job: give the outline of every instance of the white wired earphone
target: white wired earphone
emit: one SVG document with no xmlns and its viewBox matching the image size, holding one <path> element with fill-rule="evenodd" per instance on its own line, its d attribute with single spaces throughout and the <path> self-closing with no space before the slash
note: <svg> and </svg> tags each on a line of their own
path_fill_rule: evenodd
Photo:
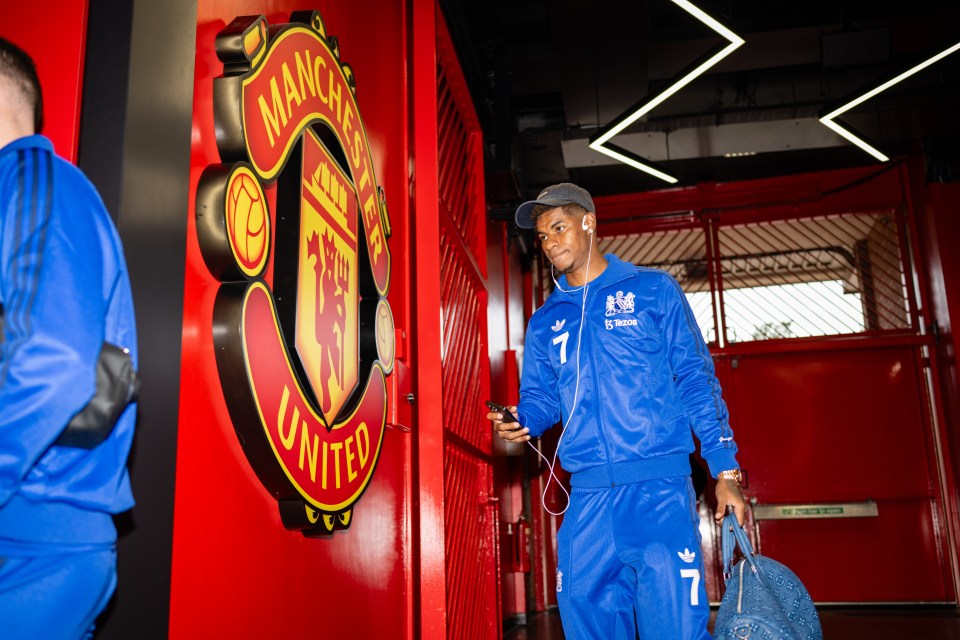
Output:
<svg viewBox="0 0 960 640">
<path fill-rule="evenodd" d="M 589 287 L 589 268 L 591 263 L 593 239 L 590 238 L 584 286 L 571 289 L 564 289 L 560 286 L 553 273 L 553 267 L 551 263 L 551 276 L 557 288 L 564 293 L 570 293 L 583 289 L 581 311 L 581 319 L 578 331 L 576 365 L 577 369 L 573 403 L 558 439 L 552 461 L 548 460 L 531 441 L 527 442 L 547 465 L 550 471 L 547 482 L 544 487 L 541 497 L 541 504 L 544 510 L 554 516 L 563 515 L 570 505 L 570 495 L 556 476 L 554 469 L 562 439 L 575 411 L 579 397 L 580 367 L 580 357 L 582 333 L 585 322 L 585 307 L 587 294 Z M 551 481 L 555 481 L 567 497 L 567 503 L 560 512 L 554 512 L 546 505 L 545 497 Z M 589 226 L 585 215 L 580 226 L 588 235 L 593 235 L 594 229 Z"/>
</svg>

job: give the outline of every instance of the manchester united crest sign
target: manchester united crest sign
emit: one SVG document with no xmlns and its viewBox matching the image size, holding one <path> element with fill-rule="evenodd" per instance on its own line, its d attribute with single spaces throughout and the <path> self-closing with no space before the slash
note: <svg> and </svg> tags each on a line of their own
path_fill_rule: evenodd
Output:
<svg viewBox="0 0 960 640">
<path fill-rule="evenodd" d="M 349 527 L 355 504 L 371 481 L 383 441 L 387 405 L 385 380 L 394 365 L 394 333 L 392 313 L 386 299 L 390 280 L 389 219 L 356 98 L 356 85 L 351 66 L 340 62 L 337 38 L 328 36 L 318 12 L 298 12 L 284 25 L 268 25 L 263 16 L 238 17 L 217 35 L 216 50 L 225 71 L 214 82 L 214 114 L 221 164 L 206 167 L 196 191 L 197 234 L 205 264 L 221 283 L 214 308 L 213 339 L 221 385 L 233 425 L 248 460 L 267 490 L 278 500 L 283 524 L 311 536 Z M 272 212 L 263 187 L 276 184 L 276 210 Z"/>
</svg>

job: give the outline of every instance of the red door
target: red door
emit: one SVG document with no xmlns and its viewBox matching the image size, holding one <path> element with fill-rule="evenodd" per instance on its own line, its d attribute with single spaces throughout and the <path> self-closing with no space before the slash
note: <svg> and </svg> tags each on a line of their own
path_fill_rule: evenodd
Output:
<svg viewBox="0 0 960 640">
<path fill-rule="evenodd" d="M 745 493 L 754 501 L 753 514 L 759 551 L 793 568 L 817 602 L 940 602 L 952 599 L 938 512 L 928 426 L 924 417 L 925 389 L 917 346 L 874 340 L 867 344 L 833 345 L 827 350 L 807 349 L 800 352 L 732 356 L 725 388 L 735 421 L 741 464 L 749 478 Z"/>
<path fill-rule="evenodd" d="M 723 345 L 716 354 L 727 361 L 723 381 L 748 483 L 745 492 L 753 503 L 754 536 L 761 552 L 789 565 L 805 583 L 815 601 L 824 603 L 943 602 L 953 599 L 945 534 L 941 532 L 942 513 L 922 349 L 929 339 L 921 334 L 905 245 L 903 206 L 832 214 L 762 216 L 715 219 L 712 235 Z"/>
</svg>

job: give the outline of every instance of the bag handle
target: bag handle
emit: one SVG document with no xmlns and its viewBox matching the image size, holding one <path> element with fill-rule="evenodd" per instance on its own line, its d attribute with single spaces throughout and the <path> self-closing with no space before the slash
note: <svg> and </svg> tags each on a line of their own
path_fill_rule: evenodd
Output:
<svg viewBox="0 0 960 640">
<path fill-rule="evenodd" d="M 741 552 L 755 574 L 759 572 L 754 557 L 754 552 L 745 531 L 737 520 L 735 513 L 729 513 L 723 518 L 721 537 L 721 550 L 724 578 L 729 578 L 732 571 L 732 563 L 735 546 L 739 547 Z"/>
</svg>

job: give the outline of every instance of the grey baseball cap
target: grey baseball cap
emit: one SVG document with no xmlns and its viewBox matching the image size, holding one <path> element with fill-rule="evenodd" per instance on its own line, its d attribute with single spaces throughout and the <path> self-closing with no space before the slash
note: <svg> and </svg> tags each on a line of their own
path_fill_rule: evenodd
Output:
<svg viewBox="0 0 960 640">
<path fill-rule="evenodd" d="M 538 195 L 536 200 L 524 202 L 516 209 L 515 220 L 518 227 L 529 229 L 535 228 L 535 223 L 531 216 L 533 208 L 537 205 L 546 205 L 552 207 L 562 206 L 568 204 L 575 203 L 581 206 L 591 213 L 595 213 L 595 207 L 591 196 L 587 191 L 572 183 L 559 183 L 546 188 Z"/>
</svg>

